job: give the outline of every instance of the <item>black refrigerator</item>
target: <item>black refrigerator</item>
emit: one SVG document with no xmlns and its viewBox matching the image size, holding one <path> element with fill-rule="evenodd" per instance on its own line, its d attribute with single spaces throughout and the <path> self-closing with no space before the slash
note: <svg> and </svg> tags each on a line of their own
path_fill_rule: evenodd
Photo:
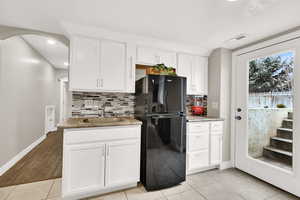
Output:
<svg viewBox="0 0 300 200">
<path fill-rule="evenodd" d="M 141 156 L 141 182 L 148 191 L 156 190 L 171 187 L 185 181 L 186 175 L 186 89 L 186 78 L 175 76 L 153 75 L 148 75 L 136 82 L 136 94 L 135 117 L 143 122 L 142 127 Z"/>
</svg>

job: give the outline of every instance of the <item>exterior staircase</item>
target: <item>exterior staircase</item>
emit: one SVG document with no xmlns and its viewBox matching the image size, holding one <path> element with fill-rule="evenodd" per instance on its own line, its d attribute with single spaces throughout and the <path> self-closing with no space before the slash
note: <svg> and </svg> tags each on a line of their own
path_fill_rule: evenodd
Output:
<svg viewBox="0 0 300 200">
<path fill-rule="evenodd" d="M 282 123 L 282 127 L 277 129 L 277 134 L 276 136 L 271 138 L 270 141 L 270 146 L 264 147 L 263 156 L 263 157 L 282 163 L 292 166 L 292 160 L 293 152 L 292 154 L 293 144 L 293 114 L 294 113 L 290 112 L 288 114 L 288 118 L 284 119 Z"/>
</svg>

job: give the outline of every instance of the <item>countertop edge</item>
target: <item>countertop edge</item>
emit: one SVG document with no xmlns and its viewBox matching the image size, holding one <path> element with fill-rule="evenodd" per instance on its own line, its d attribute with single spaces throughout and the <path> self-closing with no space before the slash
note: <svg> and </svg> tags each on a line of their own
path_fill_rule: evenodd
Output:
<svg viewBox="0 0 300 200">
<path fill-rule="evenodd" d="M 187 116 L 187 122 L 200 122 L 215 121 L 225 121 L 225 119 L 221 118 L 205 117 L 189 116 Z"/>
</svg>

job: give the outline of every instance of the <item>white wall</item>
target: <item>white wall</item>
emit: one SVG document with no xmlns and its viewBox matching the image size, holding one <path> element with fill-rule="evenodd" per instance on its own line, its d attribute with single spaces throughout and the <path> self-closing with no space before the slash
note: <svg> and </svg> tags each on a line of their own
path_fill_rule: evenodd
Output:
<svg viewBox="0 0 300 200">
<path fill-rule="evenodd" d="M 229 161 L 231 152 L 230 135 L 231 129 L 230 131 L 231 107 L 231 79 L 232 57 L 232 53 L 229 49 L 220 48 L 215 50 L 211 53 L 209 57 L 208 78 L 209 82 L 208 83 L 208 116 L 215 117 L 224 118 L 224 126 L 223 149 L 223 161 Z"/>
<path fill-rule="evenodd" d="M 55 91 L 56 83 L 56 74 L 54 69 L 48 62 L 29 46 L 19 37 L 13 37 L 8 39 L 0 41 L 0 112 L 0 122 L 1 126 L 0 137 L 0 167 L 10 160 L 19 153 L 43 135 L 44 131 L 45 105 L 56 105 L 56 95 Z"/>
<path fill-rule="evenodd" d="M 56 103 L 57 101 L 56 108 L 56 123 L 59 123 L 61 109 L 62 109 L 60 104 L 61 104 L 62 93 L 61 88 L 62 87 L 61 83 L 62 79 L 68 79 L 68 70 L 64 69 L 57 69 L 55 70 L 56 74 Z M 71 117 L 72 103 L 72 92 L 68 91 L 65 91 L 65 108 L 67 111 L 67 117 Z M 68 88 L 68 83 L 67 86 Z"/>
</svg>

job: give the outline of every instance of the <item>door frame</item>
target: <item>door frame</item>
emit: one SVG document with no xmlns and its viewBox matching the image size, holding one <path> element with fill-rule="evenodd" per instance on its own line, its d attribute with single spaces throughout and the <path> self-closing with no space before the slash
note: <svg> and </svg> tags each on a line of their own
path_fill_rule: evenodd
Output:
<svg viewBox="0 0 300 200">
<path fill-rule="evenodd" d="M 231 120 L 230 118 L 231 126 L 231 165 L 236 168 L 236 157 L 237 153 L 236 149 L 237 145 L 236 128 L 236 119 L 235 121 L 237 103 L 236 100 L 237 96 L 236 89 L 237 80 L 235 79 L 237 71 L 237 65 L 239 57 L 239 56 L 267 48 L 298 39 L 300 39 L 300 30 L 297 30 L 292 32 L 283 34 L 284 35 L 278 36 L 278 35 L 272 38 L 266 40 L 262 42 L 257 43 L 244 48 L 238 49 L 233 51 L 232 56 L 232 70 L 231 74 L 232 78 L 231 85 Z M 293 166 L 294 170 L 293 172 L 297 174 L 299 174 L 300 173 L 299 166 L 297 170 L 294 163 Z M 296 131 L 296 129 L 298 127 L 294 127 L 295 132 L 299 132 L 297 131 L 298 129 L 300 133 L 299 127 Z M 299 165 L 300 161 L 299 160 L 297 165 Z"/>
</svg>

